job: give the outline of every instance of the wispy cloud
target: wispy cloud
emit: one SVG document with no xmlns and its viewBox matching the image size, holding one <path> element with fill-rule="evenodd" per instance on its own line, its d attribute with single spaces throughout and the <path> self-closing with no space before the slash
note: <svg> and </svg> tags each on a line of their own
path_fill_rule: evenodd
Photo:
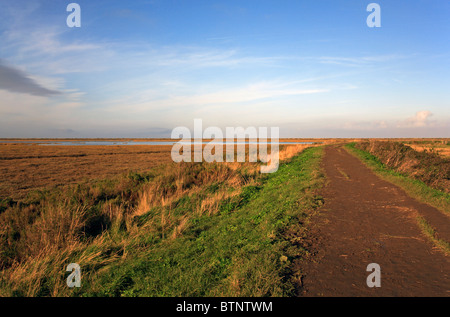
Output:
<svg viewBox="0 0 450 317">
<path fill-rule="evenodd" d="M 30 77 L 31 76 L 19 69 L 4 64 L 4 62 L 0 59 L 0 88 L 11 92 L 22 93 L 39 96 L 47 96 L 60 95 L 61 93 L 60 91 L 49 89 L 41 85 Z"/>
<path fill-rule="evenodd" d="M 133 6 L 112 5 L 94 17 L 83 10 L 83 28 L 77 30 L 66 28 L 64 6 L 57 10 L 48 10 L 51 1 L 31 0 L 27 6 L 8 0 L 0 11 L 0 29 L 1 57 L 5 62 L 0 61 L 0 128 L 17 131 L 19 121 L 25 129 L 32 123 L 47 130 L 52 127 L 64 134 L 70 134 L 73 126 L 78 131 L 108 130 L 125 133 L 127 127 L 136 128 L 167 127 L 185 123 L 193 117 L 202 117 L 216 124 L 230 125 L 239 121 L 241 125 L 271 124 L 288 120 L 295 121 L 292 129 L 333 129 L 347 134 L 380 131 L 387 135 L 394 130 L 419 131 L 448 128 L 445 87 L 440 91 L 440 86 L 448 76 L 448 72 L 438 80 L 439 73 L 427 67 L 415 68 L 416 62 L 423 58 L 428 61 L 420 50 L 386 46 L 376 47 L 371 43 L 354 42 L 354 48 L 336 44 L 343 36 L 332 37 L 317 30 L 305 30 L 305 37 L 300 37 L 293 43 L 288 29 L 272 30 L 263 26 L 241 32 L 226 28 L 214 28 L 214 23 L 203 24 L 204 33 L 192 36 L 197 29 L 190 30 L 186 21 L 172 21 L 177 15 L 140 11 Z M 252 11 L 218 6 L 216 17 L 246 15 Z M 409 118 L 407 108 L 420 110 L 424 103 L 434 113 L 424 110 Z M 435 68 L 444 70 L 448 62 L 448 55 L 435 57 L 447 62 Z M 413 70 L 416 77 L 408 76 Z M 142 23 L 149 26 L 149 33 Z M 201 19 L 195 23 L 206 23 Z M 300 24 L 292 29 L 299 30 Z"/>
<path fill-rule="evenodd" d="M 346 122 L 343 126 L 344 129 L 349 130 L 362 130 L 373 131 L 382 129 L 387 130 L 393 130 L 397 129 L 408 130 L 415 130 L 423 128 L 440 128 L 449 127 L 449 122 L 444 120 L 433 120 L 429 119 L 434 115 L 431 111 L 425 110 L 416 112 L 414 116 L 409 117 L 405 119 L 397 120 L 376 120 L 356 121 Z"/>
<path fill-rule="evenodd" d="M 401 55 L 395 54 L 391 54 L 387 55 L 377 55 L 367 56 L 353 57 L 331 56 L 327 56 L 315 57 L 311 58 L 322 64 L 332 64 L 345 66 L 352 67 L 364 67 L 370 65 L 395 61 L 395 60 L 404 59 L 412 56 Z"/>
<path fill-rule="evenodd" d="M 406 119 L 406 120 L 398 122 L 397 127 L 406 128 L 417 128 L 434 126 L 437 123 L 428 119 L 433 115 L 430 111 L 426 110 L 422 110 L 424 111 L 419 111 L 412 117 Z"/>
<path fill-rule="evenodd" d="M 373 121 L 366 121 L 352 122 L 348 122 L 344 123 L 343 128 L 343 129 L 348 130 L 373 130 L 386 129 L 388 128 L 388 124 L 386 121 L 382 120 L 377 120 Z"/>
<path fill-rule="evenodd" d="M 206 105 L 217 104 L 239 103 L 280 97 L 289 96 L 323 93 L 329 91 L 326 89 L 317 88 L 313 89 L 306 89 L 298 85 L 296 86 L 289 83 L 271 82 L 257 82 L 244 87 L 238 87 L 228 90 L 217 91 L 212 93 L 200 94 L 192 96 L 182 96 L 172 99 L 172 102 L 182 102 L 186 104 Z"/>
<path fill-rule="evenodd" d="M 162 97 L 156 98 L 156 92 L 152 90 L 148 91 L 146 96 L 141 95 L 139 100 L 133 100 L 128 98 L 116 101 L 116 106 L 110 107 L 114 112 L 143 113 L 147 113 L 150 111 L 192 107 L 205 110 L 212 107 L 221 107 L 237 109 L 252 102 L 257 102 L 259 103 L 270 100 L 279 100 L 283 98 L 294 98 L 303 95 L 309 95 L 323 93 L 327 93 L 329 89 L 321 87 L 309 87 L 303 86 L 297 82 L 268 81 L 252 83 L 242 87 L 238 86 L 231 87 L 227 89 L 211 86 L 207 88 L 208 92 L 200 91 L 188 94 L 183 94 L 184 88 L 180 91 L 172 90 L 172 93 Z"/>
</svg>

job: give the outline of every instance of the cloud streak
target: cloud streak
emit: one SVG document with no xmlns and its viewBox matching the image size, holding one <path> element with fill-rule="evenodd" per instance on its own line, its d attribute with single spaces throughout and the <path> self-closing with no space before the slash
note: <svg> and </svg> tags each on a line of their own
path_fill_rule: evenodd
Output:
<svg viewBox="0 0 450 317">
<path fill-rule="evenodd" d="M 60 91 L 49 89 L 44 87 L 31 78 L 25 72 L 10 66 L 5 65 L 0 59 L 0 89 L 6 90 L 10 92 L 30 94 L 31 95 L 47 97 L 55 95 L 59 95 L 62 93 Z"/>
</svg>

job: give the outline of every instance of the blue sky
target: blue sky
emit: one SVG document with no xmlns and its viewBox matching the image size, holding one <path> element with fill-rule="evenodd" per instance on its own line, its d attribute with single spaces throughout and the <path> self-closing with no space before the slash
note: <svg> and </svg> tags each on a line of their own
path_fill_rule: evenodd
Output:
<svg viewBox="0 0 450 317">
<path fill-rule="evenodd" d="M 203 126 L 244 126 L 279 126 L 281 137 L 450 137 L 450 2 L 418 0 L 404 1 L 377 1 L 381 8 L 381 28 L 369 28 L 366 23 L 368 1 L 359 0 L 271 1 L 253 0 L 225 1 L 163 0 L 133 1 L 77 1 L 81 8 L 81 28 L 68 28 L 66 7 L 71 1 L 24 1 L 0 0 L 0 137 L 170 137 L 171 130 L 178 126 L 192 127 L 194 118 L 203 118 Z"/>
</svg>

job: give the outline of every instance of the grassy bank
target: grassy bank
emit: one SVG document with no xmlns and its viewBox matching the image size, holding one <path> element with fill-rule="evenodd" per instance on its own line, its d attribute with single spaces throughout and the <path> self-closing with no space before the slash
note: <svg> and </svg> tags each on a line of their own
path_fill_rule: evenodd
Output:
<svg viewBox="0 0 450 317">
<path fill-rule="evenodd" d="M 310 148 L 282 164 L 276 174 L 260 175 L 256 164 L 180 164 L 156 168 L 145 174 L 134 173 L 120 179 L 76 186 L 57 192 L 38 192 L 25 202 L 2 201 L 3 211 L 0 215 L 2 252 L 0 256 L 2 270 L 0 274 L 0 295 L 14 296 L 288 296 L 294 294 L 296 280 L 290 273 L 291 262 L 306 253 L 301 244 L 302 225 L 322 201 L 315 191 L 322 186 L 324 179 L 319 166 L 322 148 Z M 82 288 L 68 289 L 65 280 L 69 273 L 64 271 L 69 263 L 79 263 L 82 271 Z"/>
<path fill-rule="evenodd" d="M 400 173 L 421 181 L 430 187 L 450 194 L 450 158 L 443 157 L 433 151 L 417 151 L 410 147 L 400 142 L 386 141 L 366 141 L 355 144 L 355 148 L 365 151 L 375 156 L 385 165 L 389 168 Z"/>
<path fill-rule="evenodd" d="M 450 213 L 450 194 L 441 190 L 431 187 L 421 180 L 413 177 L 404 172 L 397 171 L 383 163 L 378 157 L 364 150 L 357 148 L 355 143 L 350 143 L 345 146 L 352 153 L 358 157 L 380 176 L 389 181 L 401 187 L 411 196 L 422 202 L 427 203 L 448 214 Z"/>
</svg>

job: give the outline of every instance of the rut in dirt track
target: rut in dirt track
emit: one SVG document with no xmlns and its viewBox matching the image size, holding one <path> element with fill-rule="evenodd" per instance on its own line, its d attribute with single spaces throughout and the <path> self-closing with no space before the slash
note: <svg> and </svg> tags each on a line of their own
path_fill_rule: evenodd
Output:
<svg viewBox="0 0 450 317">
<path fill-rule="evenodd" d="M 301 296 L 450 296 L 450 261 L 448 256 L 434 246 L 423 234 L 418 226 L 416 217 L 419 213 L 434 227 L 442 239 L 450 242 L 450 220 L 449 216 L 430 206 L 416 201 L 408 196 L 405 192 L 396 186 L 379 178 L 359 160 L 340 147 L 330 146 L 325 148 L 323 163 L 329 182 L 324 191 L 325 204 L 313 222 L 312 237 L 312 247 L 315 254 L 307 262 L 299 264 L 303 279 L 303 285 L 299 292 Z M 381 287 L 369 288 L 366 283 L 367 276 L 372 272 L 366 272 L 367 264 L 376 263 L 381 266 Z"/>
</svg>

